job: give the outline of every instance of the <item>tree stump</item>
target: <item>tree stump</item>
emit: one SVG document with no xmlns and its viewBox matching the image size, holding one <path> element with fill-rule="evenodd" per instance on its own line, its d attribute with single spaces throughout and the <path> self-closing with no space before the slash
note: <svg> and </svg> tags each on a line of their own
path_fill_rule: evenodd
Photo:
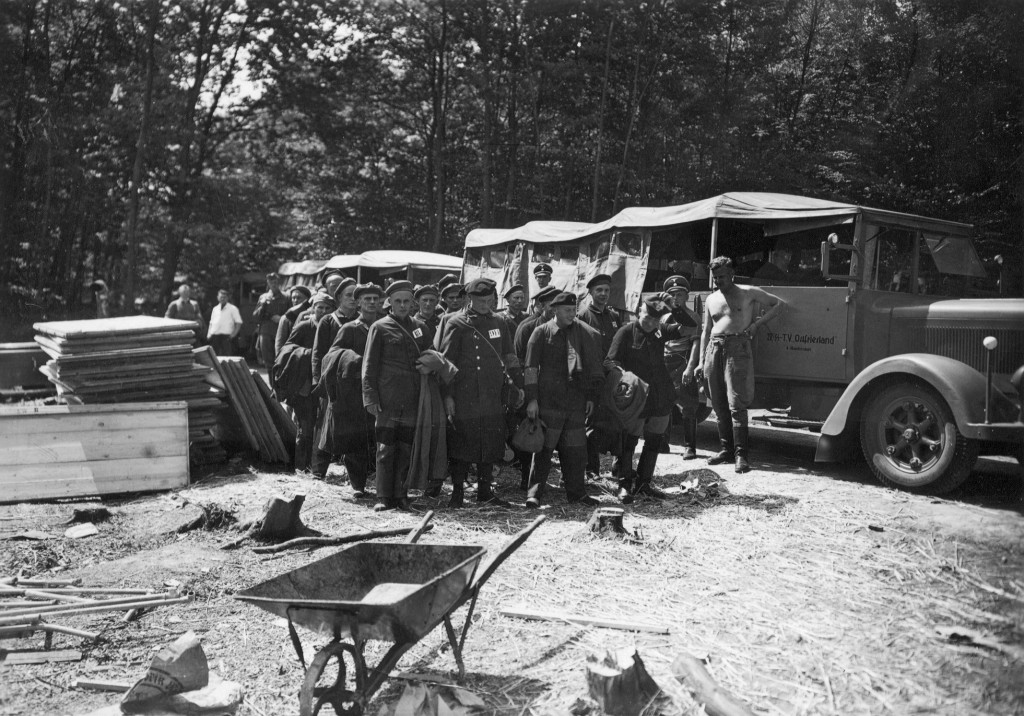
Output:
<svg viewBox="0 0 1024 716">
<path fill-rule="evenodd" d="M 637 651 L 633 648 L 623 648 L 612 651 L 608 650 L 603 654 L 589 654 L 587 660 L 586 673 L 590 696 L 598 703 L 604 712 L 613 716 L 638 716 L 660 692 L 660 688 L 647 671 Z"/>
<path fill-rule="evenodd" d="M 623 535 L 629 534 L 624 527 L 623 520 L 625 509 L 614 507 L 599 507 L 593 512 L 588 521 L 587 526 L 593 532 L 604 535 L 608 534 Z"/>
<path fill-rule="evenodd" d="M 303 524 L 300 515 L 300 511 L 305 499 L 306 494 L 298 493 L 287 499 L 280 495 L 276 495 L 270 499 L 266 506 L 264 515 L 253 536 L 270 539 L 287 539 L 303 536 L 309 533 L 309 529 Z"/>
</svg>

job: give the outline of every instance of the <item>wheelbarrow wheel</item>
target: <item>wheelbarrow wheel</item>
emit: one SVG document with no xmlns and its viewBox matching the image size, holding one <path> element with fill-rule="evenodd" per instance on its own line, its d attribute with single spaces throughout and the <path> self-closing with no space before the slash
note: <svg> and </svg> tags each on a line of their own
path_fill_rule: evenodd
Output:
<svg viewBox="0 0 1024 716">
<path fill-rule="evenodd" d="M 325 703 L 330 704 L 337 716 L 361 716 L 363 712 L 363 705 L 359 694 L 346 689 L 346 668 L 344 657 L 346 651 L 352 652 L 352 646 L 341 642 L 331 642 L 316 654 L 306 671 L 303 685 L 300 691 L 300 716 L 317 716 Z M 333 658 L 337 663 L 338 674 L 331 686 L 321 686 L 317 685 Z"/>
</svg>

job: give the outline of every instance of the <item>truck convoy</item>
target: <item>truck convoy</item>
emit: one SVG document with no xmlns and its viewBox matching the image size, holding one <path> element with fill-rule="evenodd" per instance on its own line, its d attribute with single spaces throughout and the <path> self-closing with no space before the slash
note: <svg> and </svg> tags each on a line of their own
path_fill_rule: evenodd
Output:
<svg viewBox="0 0 1024 716">
<path fill-rule="evenodd" d="M 508 230 L 478 229 L 467 235 L 463 279 L 486 274 L 505 286 L 532 280 L 531 265 L 544 261 L 554 267 L 553 284 L 575 289 L 600 272 L 613 276 L 612 304 L 633 312 L 644 293 L 659 291 L 664 278 L 676 272 L 690 277 L 695 310 L 711 290 L 706 264 L 717 255 L 733 257 L 738 281 L 761 286 L 787 301 L 787 309 L 758 333 L 754 344 L 757 393 L 755 407 L 773 409 L 770 423 L 818 431 L 817 461 L 845 460 L 861 452 L 881 482 L 916 492 L 945 493 L 965 482 L 979 454 L 1008 454 L 1024 458 L 1024 299 L 984 295 L 987 273 L 973 245 L 973 228 L 966 224 L 798 196 L 761 193 L 731 193 L 681 206 L 627 209 L 602 223 L 536 222 Z"/>
</svg>

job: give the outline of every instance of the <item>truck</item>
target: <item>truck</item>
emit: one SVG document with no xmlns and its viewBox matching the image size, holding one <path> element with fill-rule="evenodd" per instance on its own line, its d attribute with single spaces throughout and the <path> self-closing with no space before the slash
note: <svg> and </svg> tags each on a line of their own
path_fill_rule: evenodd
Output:
<svg viewBox="0 0 1024 716">
<path fill-rule="evenodd" d="M 862 455 L 881 483 L 911 491 L 942 494 L 959 487 L 968 477 L 980 453 L 1024 457 L 1024 387 L 1024 299 L 999 296 L 975 248 L 971 225 L 893 211 L 785 194 L 734 192 L 680 206 L 629 208 L 601 223 L 535 222 L 517 228 L 476 230 L 467 236 L 463 276 L 488 275 L 503 285 L 530 282 L 530 263 L 552 263 L 563 288 L 581 292 L 591 276 L 606 272 L 613 277 L 612 305 L 630 312 L 670 274 L 683 274 L 691 280 L 693 308 L 699 312 L 710 290 L 707 265 L 716 255 L 733 258 L 738 282 L 761 286 L 786 301 L 786 310 L 758 332 L 754 342 L 756 393 L 754 408 L 766 408 L 772 425 L 817 431 L 816 461 L 829 462 Z"/>
</svg>

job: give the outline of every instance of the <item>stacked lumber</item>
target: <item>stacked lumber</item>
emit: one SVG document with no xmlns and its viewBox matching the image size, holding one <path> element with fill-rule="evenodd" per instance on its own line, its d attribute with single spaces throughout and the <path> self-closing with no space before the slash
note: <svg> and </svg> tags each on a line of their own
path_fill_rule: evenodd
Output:
<svg viewBox="0 0 1024 716">
<path fill-rule="evenodd" d="M 126 403 L 182 400 L 188 404 L 189 420 L 187 441 L 191 448 L 193 458 L 204 464 L 224 461 L 226 455 L 212 431 L 216 421 L 215 411 L 223 406 L 223 394 L 203 379 L 209 368 L 195 363 L 192 352 L 196 322 L 145 316 L 130 316 L 117 318 L 37 323 L 35 340 L 51 359 L 39 369 L 57 387 L 58 395 L 68 404 Z"/>
<path fill-rule="evenodd" d="M 189 481 L 188 426 L 187 404 L 182 401 L 170 402 L 92 405 L 18 406 L 0 408 L 0 502 L 79 497 L 168 489 L 186 486 Z"/>
<path fill-rule="evenodd" d="M 251 371 L 243 358 L 227 357 L 216 359 L 217 374 L 226 387 L 228 402 L 234 412 L 251 448 L 259 452 L 261 459 L 267 462 L 287 463 L 291 462 L 295 436 L 295 426 L 291 419 L 273 396 L 269 388 L 256 371 Z"/>
</svg>

